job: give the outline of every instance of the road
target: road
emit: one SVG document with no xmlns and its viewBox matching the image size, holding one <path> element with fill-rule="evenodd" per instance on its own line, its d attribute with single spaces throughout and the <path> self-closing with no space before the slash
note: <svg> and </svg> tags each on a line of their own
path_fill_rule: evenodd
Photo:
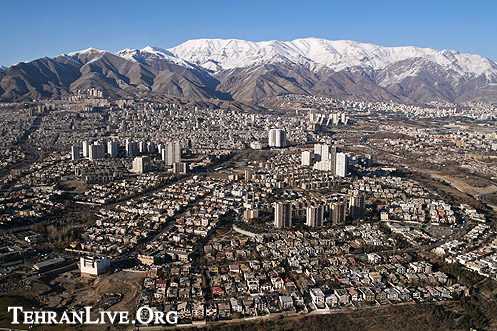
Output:
<svg viewBox="0 0 497 331">
<path fill-rule="evenodd" d="M 487 197 L 493 195 L 497 193 L 497 191 L 495 192 L 494 192 L 483 194 L 478 196 L 478 200 L 488 206 L 493 208 L 497 209 L 497 205 L 492 203 L 488 201 Z"/>
</svg>

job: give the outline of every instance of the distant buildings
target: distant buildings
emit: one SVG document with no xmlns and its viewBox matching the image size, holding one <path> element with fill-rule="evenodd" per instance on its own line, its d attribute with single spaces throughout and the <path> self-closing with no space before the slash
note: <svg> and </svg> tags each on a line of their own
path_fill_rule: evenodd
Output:
<svg viewBox="0 0 497 331">
<path fill-rule="evenodd" d="M 282 129 L 272 129 L 269 131 L 268 140 L 268 146 L 270 147 L 274 147 L 279 148 L 286 147 L 286 131 Z"/>
<path fill-rule="evenodd" d="M 277 228 L 286 228 L 291 227 L 292 223 L 292 204 L 288 202 L 277 202 L 275 203 L 274 204 L 274 226 Z"/>
</svg>

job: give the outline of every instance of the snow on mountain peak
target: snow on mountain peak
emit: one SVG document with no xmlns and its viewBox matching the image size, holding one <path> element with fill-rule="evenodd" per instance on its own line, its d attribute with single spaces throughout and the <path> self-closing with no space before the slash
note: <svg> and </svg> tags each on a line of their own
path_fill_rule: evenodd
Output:
<svg viewBox="0 0 497 331">
<path fill-rule="evenodd" d="M 398 61 L 417 58 L 425 58 L 460 74 L 469 74 L 477 76 L 491 72 L 497 73 L 495 63 L 478 55 L 460 53 L 456 51 L 446 50 L 440 51 L 430 48 L 420 48 L 412 46 L 396 47 L 384 47 L 372 44 L 346 40 L 339 40 L 333 41 L 317 38 L 303 38 L 284 42 L 275 40 L 256 42 L 234 39 L 200 39 L 190 40 L 167 50 L 177 57 L 212 71 L 245 67 L 257 64 L 276 62 L 286 59 L 288 61 L 298 63 L 306 63 L 314 67 L 325 66 L 333 70 L 338 71 L 351 67 L 371 68 L 375 70 L 382 69 Z"/>
<path fill-rule="evenodd" d="M 190 68 L 197 66 L 213 72 L 228 69 L 241 68 L 269 63 L 276 63 L 285 62 L 303 64 L 315 69 L 326 67 L 335 71 L 339 71 L 354 67 L 377 70 L 383 69 L 399 61 L 422 58 L 438 64 L 461 75 L 476 77 L 480 75 L 493 76 L 497 77 L 497 67 L 495 63 L 479 55 L 461 53 L 451 50 L 444 50 L 440 51 L 430 48 L 421 48 L 412 46 L 392 47 L 387 47 L 347 40 L 337 40 L 333 41 L 319 38 L 303 38 L 290 41 L 279 41 L 275 40 L 255 42 L 236 39 L 197 39 L 189 40 L 175 47 L 164 49 L 157 47 L 148 46 L 140 50 L 134 49 L 125 49 L 115 54 L 133 62 L 147 63 L 148 59 L 160 59 Z M 94 52 L 99 50 L 91 49 L 69 54 Z"/>
<path fill-rule="evenodd" d="M 131 49 L 127 48 L 120 51 L 114 54 L 130 61 L 145 64 L 151 59 L 159 59 L 164 60 L 168 62 L 176 64 L 189 68 L 194 68 L 191 64 L 184 60 L 176 56 L 167 50 L 158 47 L 152 46 L 146 46 L 140 50 L 136 49 Z"/>
<path fill-rule="evenodd" d="M 73 57 L 78 57 L 79 55 L 83 55 L 98 54 L 105 53 L 108 51 L 98 49 L 93 47 L 89 47 L 89 48 L 82 50 L 74 52 L 69 53 L 66 55 Z"/>
</svg>

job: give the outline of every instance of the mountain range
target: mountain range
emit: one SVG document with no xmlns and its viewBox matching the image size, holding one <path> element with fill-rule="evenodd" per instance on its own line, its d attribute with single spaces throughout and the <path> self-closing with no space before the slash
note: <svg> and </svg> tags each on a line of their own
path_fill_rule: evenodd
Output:
<svg viewBox="0 0 497 331">
<path fill-rule="evenodd" d="M 497 102 L 497 64 L 489 59 L 475 54 L 466 54 L 455 51 L 413 47 L 386 47 L 346 40 L 334 41 L 315 38 L 306 38 L 289 41 L 269 41 L 255 42 L 233 39 L 200 39 L 187 41 L 173 48 L 165 49 L 150 46 L 142 49 L 125 49 L 116 53 L 91 48 L 50 58 L 46 57 L 0 69 L 0 99 L 6 101 L 57 97 L 64 94 L 93 87 L 102 90 L 106 96 L 114 97 L 150 93 L 206 99 L 210 98 L 246 101 L 257 103 L 271 97 L 288 94 L 299 94 L 376 101 L 386 101 L 391 100 L 409 103 L 427 103 L 433 101 L 461 102 L 470 101 Z"/>
</svg>

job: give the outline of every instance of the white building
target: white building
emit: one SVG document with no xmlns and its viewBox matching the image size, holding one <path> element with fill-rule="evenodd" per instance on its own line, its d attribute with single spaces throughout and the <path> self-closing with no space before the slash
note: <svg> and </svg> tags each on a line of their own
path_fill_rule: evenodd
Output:
<svg viewBox="0 0 497 331">
<path fill-rule="evenodd" d="M 104 256 L 104 257 L 89 256 L 85 257 L 80 257 L 80 268 L 81 274 L 87 274 L 96 276 L 101 274 L 105 272 L 110 266 L 110 261 L 109 257 Z"/>
<path fill-rule="evenodd" d="M 119 144 L 118 141 L 108 141 L 107 144 L 107 153 L 110 158 L 115 158 L 117 157 Z"/>
<path fill-rule="evenodd" d="M 148 156 L 145 156 L 141 157 L 135 157 L 135 159 L 133 161 L 133 166 L 132 171 L 136 173 L 142 173 L 146 172 L 150 170 L 150 159 Z"/>
<path fill-rule="evenodd" d="M 83 140 L 82 143 L 83 157 L 88 157 L 89 155 L 89 147 L 91 144 L 91 142 L 87 140 Z"/>
<path fill-rule="evenodd" d="M 268 146 L 270 147 L 274 147 L 279 148 L 286 147 L 286 131 L 282 129 L 272 129 L 269 131 L 268 140 Z"/>
<path fill-rule="evenodd" d="M 321 206 L 310 206 L 306 208 L 306 225 L 310 227 L 321 227 L 323 224 L 324 208 Z"/>
<path fill-rule="evenodd" d="M 262 144 L 258 141 L 254 141 L 256 142 L 251 142 L 250 144 L 250 148 L 256 150 L 261 150 L 262 148 Z"/>
<path fill-rule="evenodd" d="M 336 154 L 336 169 L 335 174 L 338 176 L 342 177 L 346 177 L 346 176 L 348 172 L 348 158 L 346 154 L 341 152 Z"/>
<path fill-rule="evenodd" d="M 162 159 L 165 163 L 167 165 L 173 165 L 174 163 L 181 162 L 181 147 L 179 143 L 177 142 L 171 142 L 167 143 L 162 151 Z"/>
<path fill-rule="evenodd" d="M 312 163 L 312 153 L 309 151 L 304 151 L 302 152 L 301 161 L 301 165 L 304 166 L 310 166 Z"/>
<path fill-rule="evenodd" d="M 323 292 L 320 288 L 311 288 L 310 290 L 309 288 L 309 293 L 313 302 L 317 308 L 324 308 L 325 302 L 325 296 Z"/>
<path fill-rule="evenodd" d="M 313 169 L 321 171 L 334 171 L 333 163 L 332 160 L 321 160 L 323 161 L 316 162 L 313 167 Z"/>
<path fill-rule="evenodd" d="M 145 154 L 148 153 L 148 146 L 146 142 L 144 141 L 142 141 L 138 143 L 139 151 L 141 154 Z"/>
</svg>

